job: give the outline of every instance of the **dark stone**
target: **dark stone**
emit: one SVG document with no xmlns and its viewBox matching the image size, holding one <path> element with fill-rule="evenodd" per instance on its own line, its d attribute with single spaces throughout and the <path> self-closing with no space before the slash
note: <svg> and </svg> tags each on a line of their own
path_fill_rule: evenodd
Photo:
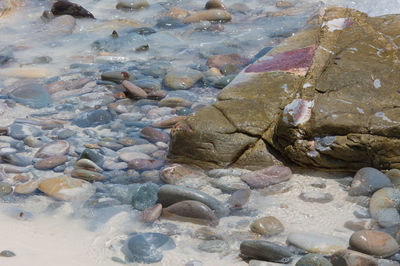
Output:
<svg viewBox="0 0 400 266">
<path fill-rule="evenodd" d="M 51 9 L 51 12 L 56 16 L 66 15 L 70 15 L 76 18 L 94 18 L 93 14 L 92 14 L 80 5 L 79 5 L 65 0 L 61 0 L 54 3 Z"/>
<path fill-rule="evenodd" d="M 80 127 L 97 127 L 95 126 L 106 124 L 110 122 L 112 118 L 110 113 L 108 111 L 99 109 L 101 110 L 96 110 L 85 113 L 83 113 L 77 116 L 73 121 L 74 124 Z"/>
<path fill-rule="evenodd" d="M 284 247 L 265 240 L 248 240 L 242 242 L 240 246 L 240 252 L 244 257 L 258 259 L 263 260 L 280 263 L 290 263 L 292 260 L 292 254 L 287 247 Z"/>
</svg>

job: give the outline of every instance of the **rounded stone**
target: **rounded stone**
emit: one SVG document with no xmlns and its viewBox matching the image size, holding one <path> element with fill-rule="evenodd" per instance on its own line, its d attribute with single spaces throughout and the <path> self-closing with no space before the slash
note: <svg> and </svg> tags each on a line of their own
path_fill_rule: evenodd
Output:
<svg viewBox="0 0 400 266">
<path fill-rule="evenodd" d="M 391 227 L 400 224 L 400 216 L 398 210 L 400 202 L 400 191 L 397 189 L 386 187 L 375 192 L 372 196 L 369 202 L 369 210 L 371 217 L 377 221 L 381 227 Z"/>
<path fill-rule="evenodd" d="M 292 254 L 288 248 L 273 243 L 268 241 L 262 240 L 245 240 L 240 245 L 240 252 L 244 257 L 258 259 L 263 260 L 280 263 L 290 263 L 292 260 Z"/>
<path fill-rule="evenodd" d="M 159 202 L 155 205 L 147 208 L 141 213 L 141 219 L 145 222 L 153 222 L 159 218 L 162 212 L 162 206 Z"/>
<path fill-rule="evenodd" d="M 173 204 L 163 209 L 163 217 L 170 219 L 172 219 L 184 221 L 191 222 L 199 224 L 204 224 L 214 226 L 218 225 L 219 221 L 214 213 L 208 206 L 201 202 L 192 200 L 184 200 L 186 201 L 181 201 Z"/>
<path fill-rule="evenodd" d="M 249 189 L 240 189 L 236 191 L 229 197 L 228 202 L 229 207 L 233 209 L 240 209 L 247 203 L 249 199 L 251 194 L 251 190 Z"/>
<path fill-rule="evenodd" d="M 89 182 L 79 179 L 67 177 L 55 177 L 53 178 L 49 178 L 41 181 L 38 188 L 41 191 L 47 195 L 60 200 L 70 201 L 76 199 L 83 197 L 89 197 L 93 194 L 95 190 L 93 186 Z"/>
<path fill-rule="evenodd" d="M 255 220 L 250 226 L 251 231 L 262 235 L 268 236 L 272 236 L 280 233 L 284 231 L 284 227 L 280 221 L 276 218 L 272 216 L 268 216 Z"/>
<path fill-rule="evenodd" d="M 215 9 L 215 8 L 219 9 L 223 9 L 225 10 L 226 8 L 224 4 L 219 0 L 211 0 L 207 1 L 207 2 L 205 6 L 205 9 Z"/>
<path fill-rule="evenodd" d="M 399 247 L 398 243 L 396 241 L 393 237 L 386 233 L 378 231 L 370 230 L 362 230 L 354 233 L 350 238 L 349 243 L 351 248 L 355 250 L 359 251 L 363 253 L 375 256 L 388 257 L 394 254 L 398 251 Z"/>
<path fill-rule="evenodd" d="M 227 241 L 223 240 L 206 240 L 208 241 L 204 241 L 198 245 L 198 249 L 208 253 L 219 253 L 229 251 L 230 247 Z"/>
<path fill-rule="evenodd" d="M 167 73 L 163 80 L 165 86 L 169 88 L 169 89 L 178 90 L 184 90 L 194 86 L 194 84 L 202 78 L 202 74 L 200 71 L 189 69 L 182 71 L 171 71 Z"/>
<path fill-rule="evenodd" d="M 41 130 L 34 126 L 26 124 L 16 123 L 14 123 L 10 126 L 9 131 L 10 136 L 14 138 L 15 139 L 22 140 L 29 136 L 31 136 L 36 137 L 41 135 L 42 134 Z"/>
<path fill-rule="evenodd" d="M 333 200 L 333 198 L 332 194 L 319 191 L 312 191 L 308 192 L 300 193 L 299 198 L 302 200 L 306 202 L 325 203 L 327 203 Z"/>
<path fill-rule="evenodd" d="M 122 84 L 127 90 L 130 94 L 131 95 L 135 98 L 145 98 L 147 97 L 147 93 L 143 89 L 132 83 L 127 80 L 123 80 L 125 81 L 122 81 Z"/>
<path fill-rule="evenodd" d="M 142 185 L 141 186 L 133 196 L 132 199 L 132 205 L 135 209 L 143 211 L 147 208 L 155 205 L 158 199 L 157 195 L 159 188 L 159 186 L 153 183 L 146 183 Z"/>
<path fill-rule="evenodd" d="M 290 168 L 283 166 L 270 166 L 272 167 L 265 168 L 257 171 L 251 172 L 242 176 L 241 175 L 241 179 L 254 188 L 264 188 L 271 185 L 280 183 L 289 180 L 292 174 Z"/>
<path fill-rule="evenodd" d="M 55 141 L 48 143 L 43 146 L 36 152 L 35 157 L 38 158 L 46 158 L 56 156 L 62 156 L 68 153 L 70 146 L 68 142 L 64 140 L 58 140 L 60 141 Z"/>
<path fill-rule="evenodd" d="M 343 239 L 327 235 L 305 232 L 297 233 L 292 233 L 288 235 L 287 242 L 290 244 L 307 251 L 313 253 L 325 254 L 329 255 L 339 250 L 346 249 L 347 247 L 347 242 Z"/>
<path fill-rule="evenodd" d="M 56 155 L 54 156 L 48 157 L 36 162 L 34 165 L 35 168 L 39 170 L 46 170 L 51 169 L 60 165 L 64 164 L 68 159 L 66 156 L 62 155 Z"/>
<path fill-rule="evenodd" d="M 39 178 L 35 178 L 37 179 L 34 179 L 25 183 L 15 185 L 15 187 L 14 192 L 20 194 L 30 194 L 34 192 L 38 187 L 41 180 Z"/>
<path fill-rule="evenodd" d="M 161 261 L 163 257 L 163 251 L 168 250 L 174 249 L 176 246 L 174 242 L 171 238 L 166 235 L 157 233 L 141 233 L 133 236 L 128 239 L 122 250 L 126 257 L 126 261 L 131 262 L 144 263 L 148 264 L 151 263 L 155 263 Z"/>
<path fill-rule="evenodd" d="M 195 13 L 194 13 L 187 17 L 182 20 L 185 23 L 194 23 L 202 21 L 216 21 L 225 22 L 229 21 L 233 18 L 232 17 L 230 13 L 224 10 L 218 9 L 211 9 L 203 11 L 202 11 Z"/>
<path fill-rule="evenodd" d="M 116 6 L 117 9 L 121 9 L 136 10 L 149 7 L 149 3 L 145 0 L 119 0 Z"/>
<path fill-rule="evenodd" d="M 14 90 L 10 93 L 10 97 L 18 103 L 25 105 L 32 108 L 42 108 L 47 106 L 51 104 L 51 99 L 50 95 L 45 88 L 38 84 L 28 84 Z"/>
<path fill-rule="evenodd" d="M 341 250 L 334 253 L 331 257 L 331 262 L 333 266 L 343 266 L 341 265 L 348 266 L 378 266 L 378 260 L 375 258 L 369 255 L 355 251 L 344 249 L 346 250 Z"/>
<path fill-rule="evenodd" d="M 4 250 L 0 252 L 0 256 L 3 257 L 13 257 L 17 255 L 13 252 L 8 250 Z"/>
<path fill-rule="evenodd" d="M 319 254 L 315 254 L 311 253 L 302 257 L 295 265 L 296 266 L 332 266 L 332 264 L 325 258 L 321 255 Z"/>
<path fill-rule="evenodd" d="M 94 110 L 92 111 L 79 114 L 73 121 L 74 124 L 80 127 L 95 127 L 101 125 L 108 124 L 112 119 L 110 112 L 106 110 L 98 109 L 99 110 Z"/>
<path fill-rule="evenodd" d="M 140 135 L 144 138 L 150 141 L 157 142 L 159 141 L 164 142 L 168 142 L 169 140 L 169 135 L 163 131 L 150 127 L 145 127 L 140 131 Z"/>
<path fill-rule="evenodd" d="M 384 187 L 392 187 L 390 179 L 384 174 L 378 170 L 370 167 L 366 167 L 359 170 L 355 175 L 353 179 L 349 193 L 350 196 L 361 196 L 359 195 L 369 196 L 376 191 Z"/>
<path fill-rule="evenodd" d="M 76 169 L 71 172 L 71 176 L 77 178 L 82 179 L 88 181 L 98 181 L 105 180 L 107 177 L 100 173 L 88 170 L 82 169 Z"/>
</svg>

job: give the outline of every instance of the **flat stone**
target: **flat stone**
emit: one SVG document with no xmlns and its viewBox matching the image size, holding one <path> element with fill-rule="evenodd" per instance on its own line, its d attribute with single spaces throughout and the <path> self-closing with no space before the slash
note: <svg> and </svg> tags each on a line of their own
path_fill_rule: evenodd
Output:
<svg viewBox="0 0 400 266">
<path fill-rule="evenodd" d="M 36 162 L 34 165 L 35 168 L 39 170 L 46 170 L 51 169 L 60 165 L 64 164 L 68 159 L 66 156 L 62 155 L 54 155 L 56 156 L 52 156 L 48 157 Z"/>
<path fill-rule="evenodd" d="M 198 201 L 203 203 L 209 207 L 214 210 L 217 216 L 222 216 L 227 214 L 227 210 L 220 201 L 209 195 L 205 193 L 198 190 L 172 185 L 163 185 L 158 192 L 158 200 L 163 206 L 167 207 L 175 203 L 186 200 L 193 200 Z"/>
<path fill-rule="evenodd" d="M 332 194 L 319 191 L 308 191 L 310 192 L 305 192 L 300 194 L 299 197 L 302 200 L 306 202 L 325 203 L 331 202 L 333 200 L 333 196 Z"/>
<path fill-rule="evenodd" d="M 169 135 L 161 130 L 150 127 L 144 127 L 140 132 L 141 136 L 146 139 L 150 141 L 157 142 L 159 141 L 164 142 L 168 142 L 169 140 Z"/>
<path fill-rule="evenodd" d="M 144 210 L 143 211 L 141 214 L 141 219 L 145 222 L 151 223 L 158 219 L 161 215 L 162 211 L 162 205 L 159 203 L 155 204 L 157 205 L 151 206 L 149 207 Z"/>
<path fill-rule="evenodd" d="M 190 69 L 189 69 L 182 71 L 176 71 L 178 70 L 168 72 L 164 78 L 163 81 L 166 87 L 170 89 L 177 90 L 183 90 L 191 88 L 198 81 L 202 78 L 202 72 Z"/>
<path fill-rule="evenodd" d="M 220 253 L 229 251 L 230 247 L 228 242 L 224 240 L 208 240 L 202 242 L 198 245 L 198 249 L 199 249 L 202 251 L 209 253 Z"/>
<path fill-rule="evenodd" d="M 166 235 L 157 233 L 139 233 L 127 239 L 125 244 L 122 250 L 125 255 L 126 261 L 131 262 L 144 263 L 148 264 L 151 263 L 155 263 L 161 261 L 163 257 L 163 251 L 174 249 L 176 246 L 174 242 L 171 238 Z"/>
<path fill-rule="evenodd" d="M 158 199 L 157 195 L 159 188 L 159 186 L 153 183 L 146 183 L 142 185 L 141 185 L 135 194 L 133 195 L 132 200 L 132 205 L 135 209 L 143 211 L 145 209 L 155 205 L 157 203 L 157 199 Z"/>
<path fill-rule="evenodd" d="M 378 266 L 378 260 L 375 258 L 369 255 L 355 251 L 344 249 L 346 250 L 341 250 L 334 253 L 331 257 L 331 262 L 333 266 L 339 266 L 343 265 L 348 266 L 362 266 L 366 265 L 371 266 Z"/>
<path fill-rule="evenodd" d="M 92 111 L 79 114 L 73 121 L 73 125 L 74 124 L 80 127 L 95 127 L 99 125 L 109 124 L 107 123 L 111 122 L 112 117 L 110 113 L 106 110 L 98 109 L 100 110 L 94 110 Z"/>
<path fill-rule="evenodd" d="M 36 137 L 41 135 L 42 133 L 42 131 L 38 128 L 34 126 L 27 124 L 18 123 L 14 123 L 10 126 L 9 131 L 9 135 L 15 139 L 22 140 L 29 136 L 31 136 Z"/>
<path fill-rule="evenodd" d="M 123 80 L 125 81 L 122 81 L 122 85 L 126 88 L 129 93 L 129 94 L 133 96 L 133 98 L 145 98 L 147 97 L 147 93 L 143 89 L 127 80 Z"/>
<path fill-rule="evenodd" d="M 151 159 L 151 157 L 144 153 L 138 152 L 124 152 L 119 154 L 119 158 L 124 161 L 128 163 L 131 161 L 138 159 L 152 160 Z"/>
<path fill-rule="evenodd" d="M 241 179 L 254 188 L 262 188 L 289 180 L 292 174 L 290 168 L 282 166 L 270 166 L 270 167 L 260 170 L 249 173 L 245 175 L 241 176 Z"/>
<path fill-rule="evenodd" d="M 149 5 L 148 1 L 144 0 L 119 0 L 116 6 L 117 9 L 121 9 L 136 10 L 149 7 Z"/>
<path fill-rule="evenodd" d="M 54 141 L 46 144 L 39 149 L 35 154 L 35 158 L 46 158 L 56 156 L 62 156 L 68 153 L 70 146 L 68 142 L 64 140 L 60 140 L 58 141 Z"/>
<path fill-rule="evenodd" d="M 349 244 L 352 249 L 359 251 L 363 253 L 375 256 L 388 257 L 394 254 L 398 251 L 399 247 L 395 239 L 388 234 L 383 232 L 371 230 L 363 230 L 356 232 L 350 237 Z"/>
<path fill-rule="evenodd" d="M 359 195 L 369 196 L 373 194 L 373 193 L 381 188 L 386 187 L 392 187 L 390 179 L 384 174 L 378 170 L 370 167 L 366 167 L 359 170 L 355 175 L 353 179 L 349 193 L 350 196 L 361 196 Z"/>
<path fill-rule="evenodd" d="M 218 9 L 211 9 L 203 11 L 202 11 L 192 14 L 189 16 L 183 19 L 182 22 L 187 23 L 194 23 L 202 21 L 214 21 L 225 22 L 229 21 L 233 18 L 232 17 L 230 13 L 224 10 Z"/>
<path fill-rule="evenodd" d="M 290 244 L 307 251 L 311 253 L 316 253 L 330 255 L 339 250 L 347 248 L 347 243 L 345 240 L 327 235 L 320 234 L 314 233 L 291 233 L 288 235 L 287 242 Z"/>
<path fill-rule="evenodd" d="M 88 181 L 98 181 L 105 180 L 107 177 L 101 173 L 83 169 L 75 169 L 71 172 L 71 176 L 77 178 L 82 179 Z"/>
<path fill-rule="evenodd" d="M 332 266 L 332 264 L 325 258 L 321 255 L 319 254 L 315 254 L 311 253 L 302 257 L 295 265 L 296 266 Z"/>
<path fill-rule="evenodd" d="M 129 167 L 129 168 L 137 170 L 148 170 L 157 169 L 161 168 L 164 164 L 165 162 L 162 160 L 150 159 L 136 159 L 129 161 L 128 165 Z"/>
<path fill-rule="evenodd" d="M 101 74 L 101 79 L 107 81 L 111 81 L 115 82 L 120 83 L 124 80 L 134 81 L 134 76 L 124 71 L 111 71 L 109 72 L 105 72 Z"/>
<path fill-rule="evenodd" d="M 28 166 L 32 164 L 32 159 L 28 157 L 22 156 L 18 154 L 14 153 L 6 153 L 1 155 L 1 159 L 3 162 L 11 164 L 17 166 Z"/>
<path fill-rule="evenodd" d="M 268 241 L 262 240 L 245 240 L 240 245 L 240 253 L 245 257 L 263 260 L 274 262 L 283 263 L 290 263 L 292 260 L 292 254 L 288 248 L 273 243 Z"/>
<path fill-rule="evenodd" d="M 173 204 L 163 209 L 163 217 L 165 218 L 178 220 L 214 226 L 218 225 L 219 221 L 213 210 L 211 210 L 208 206 L 203 203 L 198 201 L 189 200 L 185 200 Z"/>
<path fill-rule="evenodd" d="M 3 257 L 13 257 L 17 255 L 13 252 L 8 250 L 3 250 L 0 252 L 0 256 Z"/>
<path fill-rule="evenodd" d="M 251 231 L 262 235 L 268 236 L 272 236 L 278 234 L 279 234 L 284 231 L 284 227 L 280 221 L 276 218 L 272 216 L 267 216 L 269 217 L 265 217 L 255 220 L 250 226 Z"/>
<path fill-rule="evenodd" d="M 61 0 L 56 2 L 52 5 L 51 11 L 55 16 L 66 15 L 70 15 L 76 18 L 94 18 L 93 14 L 81 6 L 77 4 L 65 0 Z"/>
<path fill-rule="evenodd" d="M 88 182 L 80 179 L 65 177 L 56 177 L 50 178 L 44 180 L 40 182 L 38 189 L 49 196 L 59 200 L 70 201 L 84 197 L 87 198 L 93 194 L 95 190 L 93 186 Z"/>
<path fill-rule="evenodd" d="M 9 94 L 10 98 L 23 105 L 33 108 L 42 108 L 48 106 L 52 103 L 50 95 L 45 88 L 38 84 L 28 84 L 14 90 Z"/>
<path fill-rule="evenodd" d="M 217 188 L 222 190 L 223 192 L 232 193 L 242 189 L 249 189 L 249 186 L 244 182 L 237 176 L 223 176 L 223 177 L 216 179 L 211 179 L 210 182 L 213 186 Z"/>
</svg>

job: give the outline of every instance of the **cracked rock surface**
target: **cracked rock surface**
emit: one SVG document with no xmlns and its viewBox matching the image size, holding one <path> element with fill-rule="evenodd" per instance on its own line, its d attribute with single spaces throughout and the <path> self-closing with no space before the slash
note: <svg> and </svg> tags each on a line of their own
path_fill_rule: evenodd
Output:
<svg viewBox="0 0 400 266">
<path fill-rule="evenodd" d="M 352 9 L 332 7 L 321 10 L 310 18 L 304 29 L 286 40 L 280 45 L 246 68 L 227 86 L 220 93 L 217 102 L 201 109 L 195 114 L 178 123 L 171 132 L 170 157 L 173 161 L 195 164 L 206 168 L 231 166 L 257 169 L 272 165 L 281 165 L 284 158 L 301 166 L 337 170 L 357 170 L 368 165 L 380 169 L 400 168 L 400 74 L 399 54 L 400 15 L 387 15 L 379 17 L 372 17 Z"/>
</svg>

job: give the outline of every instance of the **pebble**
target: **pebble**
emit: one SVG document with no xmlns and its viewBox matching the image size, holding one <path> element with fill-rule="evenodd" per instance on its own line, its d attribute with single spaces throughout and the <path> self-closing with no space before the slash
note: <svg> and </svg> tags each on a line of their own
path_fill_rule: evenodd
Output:
<svg viewBox="0 0 400 266">
<path fill-rule="evenodd" d="M 123 80 L 127 80 L 131 81 L 134 80 L 134 76 L 124 71 L 112 71 L 108 72 L 105 72 L 101 74 L 101 79 L 105 81 L 112 81 L 117 83 L 121 83 Z"/>
<path fill-rule="evenodd" d="M 295 265 L 296 266 L 332 266 L 332 264 L 325 258 L 321 255 L 319 254 L 309 253 L 311 254 L 307 254 L 300 259 Z"/>
<path fill-rule="evenodd" d="M 361 196 L 359 195 L 369 196 L 373 193 L 381 188 L 386 187 L 392 187 L 390 180 L 387 176 L 378 170 L 374 168 L 369 167 L 365 167 L 357 171 L 353 179 L 349 193 L 350 196 Z"/>
<path fill-rule="evenodd" d="M 100 110 L 95 110 L 87 112 L 82 113 L 78 115 L 77 116 L 73 121 L 73 124 L 83 128 L 88 127 L 95 127 L 100 125 L 104 125 L 110 123 L 112 119 L 111 114 L 106 110 L 98 109 Z"/>
<path fill-rule="evenodd" d="M 144 79 L 139 79 L 131 82 L 135 85 L 139 87 L 148 93 L 148 98 L 152 98 L 150 97 L 157 98 L 162 98 L 165 96 L 166 92 L 162 90 L 161 89 L 162 85 L 160 81 L 157 79 L 151 78 L 148 78 Z"/>
<path fill-rule="evenodd" d="M 141 185 L 135 194 L 133 195 L 132 200 L 132 205 L 135 209 L 143 211 L 145 209 L 155 205 L 157 203 L 157 199 L 158 199 L 157 195 L 159 188 L 159 186 L 153 183 L 146 183 L 142 185 Z"/>
<path fill-rule="evenodd" d="M 30 194 L 34 192 L 38 187 L 41 181 L 41 179 L 40 178 L 36 178 L 32 180 L 25 183 L 20 184 L 16 184 L 15 187 L 14 192 L 20 194 Z"/>
<path fill-rule="evenodd" d="M 8 250 L 4 250 L 0 252 L 0 256 L 3 257 L 13 257 L 17 255 L 13 252 Z"/>
<path fill-rule="evenodd" d="M 345 240 L 332 236 L 314 233 L 305 232 L 303 233 L 289 233 L 287 240 L 288 243 L 304 250 L 311 253 L 316 253 L 330 255 L 339 250 L 347 248 L 347 244 Z"/>
<path fill-rule="evenodd" d="M 148 155 L 144 153 L 138 152 L 122 152 L 124 153 L 119 153 L 119 158 L 123 161 L 129 163 L 129 162 L 134 160 L 139 159 L 151 160 L 151 157 Z"/>
<path fill-rule="evenodd" d="M 198 245 L 198 249 L 208 253 L 220 253 L 229 251 L 230 247 L 228 242 L 224 240 L 207 240 L 202 242 Z"/>
<path fill-rule="evenodd" d="M 1 154 L 1 159 L 3 162 L 11 164 L 17 166 L 28 166 L 32 164 L 32 159 L 28 157 L 22 156 L 15 153 L 6 153 L 2 155 Z"/>
<path fill-rule="evenodd" d="M 161 168 L 164 164 L 165 163 L 163 160 L 151 159 L 135 159 L 130 161 L 129 160 L 128 166 L 129 168 L 141 171 L 146 170 L 150 170 L 157 169 Z"/>
<path fill-rule="evenodd" d="M 88 182 L 80 179 L 65 177 L 55 177 L 49 178 L 44 180 L 40 182 L 38 189 L 49 196 L 60 200 L 69 201 L 83 197 L 87 197 L 91 196 L 94 192 L 94 187 Z"/>
<path fill-rule="evenodd" d="M 56 156 L 51 156 L 38 161 L 34 164 L 34 167 L 39 170 L 48 170 L 63 164 L 69 159 L 66 156 L 62 155 L 54 155 Z"/>
<path fill-rule="evenodd" d="M 262 240 L 245 240 L 240 245 L 240 252 L 244 257 L 258 259 L 263 260 L 280 263 L 290 263 L 292 260 L 292 254 L 288 248 L 273 243 L 268 241 Z"/>
<path fill-rule="evenodd" d="M 214 210 L 217 216 L 221 216 L 225 215 L 229 212 L 220 201 L 209 195 L 201 191 L 184 187 L 172 185 L 167 184 L 162 186 L 158 192 L 158 199 L 161 204 L 166 207 L 175 203 L 186 200 L 193 200 L 198 201 L 203 203 L 209 207 Z"/>
<path fill-rule="evenodd" d="M 103 173 L 103 169 L 101 168 L 96 164 L 92 161 L 88 159 L 82 158 L 84 159 L 79 159 L 75 164 L 75 169 L 82 169 L 97 172 L 101 173 L 102 171 Z"/>
<path fill-rule="evenodd" d="M 55 16 L 66 15 L 70 15 L 76 18 L 94 18 L 93 14 L 92 14 L 80 5 L 67 1 L 63 0 L 55 2 L 52 6 L 51 11 Z"/>
<path fill-rule="evenodd" d="M 325 203 L 331 202 L 333 199 L 333 195 L 329 193 L 326 193 L 318 191 L 308 191 L 310 192 L 305 192 L 300 194 L 299 197 L 302 200 L 306 202 Z"/>
<path fill-rule="evenodd" d="M 118 151 L 118 153 L 133 152 L 139 152 L 147 154 L 151 154 L 157 151 L 158 149 L 159 148 L 155 145 L 150 143 L 140 144 L 139 143 L 128 147 L 123 148 Z"/>
<path fill-rule="evenodd" d="M 159 101 L 158 106 L 161 107 L 169 107 L 173 108 L 180 107 L 189 107 L 194 103 L 179 97 L 167 97 L 169 98 L 165 98 Z"/>
<path fill-rule="evenodd" d="M 221 9 L 226 10 L 226 8 L 224 4 L 219 0 L 211 0 L 207 1 L 207 2 L 205 6 L 205 9 Z"/>
<path fill-rule="evenodd" d="M 366 265 L 371 266 L 378 266 L 378 260 L 375 258 L 369 255 L 355 251 L 351 250 L 344 249 L 336 252 L 331 256 L 331 262 L 333 266 L 342 266 L 340 265 L 349 266 L 362 266 Z"/>
<path fill-rule="evenodd" d="M 228 202 L 229 207 L 233 209 L 241 209 L 247 203 L 249 199 L 251 194 L 251 190 L 249 189 L 240 189 L 236 191 L 229 197 Z"/>
<path fill-rule="evenodd" d="M 125 162 L 117 162 L 110 160 L 105 160 L 103 163 L 102 167 L 106 170 L 123 170 L 128 168 L 128 164 Z"/>
<path fill-rule="evenodd" d="M 250 61 L 249 59 L 242 56 L 238 54 L 221 54 L 217 55 L 214 55 L 209 58 L 206 63 L 207 66 L 211 68 L 214 67 L 218 69 L 220 69 L 224 66 L 228 64 L 235 66 L 240 68 L 248 64 Z"/>
<path fill-rule="evenodd" d="M 228 12 L 224 10 L 218 9 L 210 9 L 208 10 L 202 11 L 195 13 L 192 14 L 182 20 L 182 22 L 187 23 L 194 23 L 199 22 L 204 20 L 209 21 L 227 22 L 231 20 L 232 18 L 231 14 Z"/>
<path fill-rule="evenodd" d="M 362 230 L 352 234 L 350 238 L 349 243 L 350 247 L 355 250 L 370 255 L 384 257 L 388 257 L 394 254 L 398 251 L 399 247 L 395 239 L 388 234 L 383 232 L 371 230 Z"/>
<path fill-rule="evenodd" d="M 28 124 L 14 123 L 10 126 L 9 131 L 9 135 L 15 139 L 20 140 L 22 140 L 30 136 L 37 137 L 41 135 L 42 133 L 42 131 L 38 128 L 34 126 Z"/>
<path fill-rule="evenodd" d="M 252 232 L 260 234 L 266 236 L 271 236 L 279 234 L 284 231 L 284 227 L 280 221 L 276 218 L 273 216 L 268 216 L 255 220 L 250 226 L 250 228 Z"/>
<path fill-rule="evenodd" d="M 141 213 L 141 217 L 142 221 L 151 223 L 152 222 L 156 221 L 161 215 L 162 211 L 162 205 L 159 203 L 156 204 L 156 205 L 148 207 Z"/>
<path fill-rule="evenodd" d="M 88 181 L 99 181 L 107 179 L 108 178 L 104 175 L 100 173 L 88 170 L 82 169 L 76 169 L 71 172 L 71 176 L 77 178 L 82 179 Z"/>
<path fill-rule="evenodd" d="M 192 179 L 190 178 L 199 179 L 205 177 L 205 174 L 201 171 L 197 170 L 178 164 L 171 164 L 163 169 L 161 172 L 161 179 L 166 183 L 174 185 L 178 184 L 185 179 Z"/>
<path fill-rule="evenodd" d="M 117 9 L 121 9 L 136 10 L 149 7 L 149 3 L 145 0 L 119 0 L 116 6 Z"/>
<path fill-rule="evenodd" d="M 189 69 L 182 71 L 174 70 L 167 73 L 164 78 L 163 81 L 166 87 L 170 89 L 177 90 L 184 90 L 188 89 L 192 87 L 202 78 L 202 74 L 200 71 Z"/>
<path fill-rule="evenodd" d="M 83 159 L 88 159 L 92 161 L 97 164 L 97 165 L 101 167 L 104 161 L 104 159 L 102 155 L 97 151 L 94 151 L 90 149 L 84 149 L 80 155 L 78 159 L 78 160 Z"/>
<path fill-rule="evenodd" d="M 126 88 L 130 95 L 132 95 L 133 98 L 145 98 L 147 97 L 147 93 L 141 88 L 127 80 L 123 80 L 125 81 L 122 81 L 122 85 Z"/>
<path fill-rule="evenodd" d="M 126 257 L 126 261 L 130 262 L 145 263 L 147 264 L 154 263 L 161 261 L 163 257 L 163 251 L 174 249 L 176 246 L 174 242 L 171 238 L 166 235 L 157 233 L 139 233 L 127 239 L 125 244 L 122 250 Z"/>
<path fill-rule="evenodd" d="M 400 201 L 400 190 L 396 189 L 385 187 L 387 188 L 382 188 L 374 193 L 371 198 L 369 204 L 369 211 L 373 219 L 377 220 L 380 226 L 385 227 L 391 227 L 400 224 L 400 216 L 398 212 Z"/>
<path fill-rule="evenodd" d="M 237 176 L 223 176 L 223 177 L 216 179 L 211 179 L 210 183 L 215 187 L 220 189 L 224 192 L 229 193 L 233 193 L 239 190 L 244 190 L 249 189 L 249 186 L 244 182 Z"/>
<path fill-rule="evenodd" d="M 251 172 L 242 176 L 241 175 L 241 179 L 254 188 L 263 188 L 289 180 L 292 174 L 290 168 L 282 166 L 271 166 L 257 171 Z"/>
<path fill-rule="evenodd" d="M 52 103 L 50 95 L 45 88 L 38 84 L 28 84 L 17 88 L 10 93 L 10 98 L 23 105 L 33 108 L 42 108 L 48 106 Z"/>
<path fill-rule="evenodd" d="M 197 201 L 189 200 L 184 200 L 186 201 L 181 201 L 173 204 L 163 209 L 163 217 L 169 219 L 173 219 L 190 222 L 209 225 L 214 226 L 218 225 L 219 221 L 217 217 L 214 213 L 208 206 L 201 202 Z"/>
<path fill-rule="evenodd" d="M 161 141 L 162 142 L 168 142 L 169 140 L 169 135 L 161 130 L 150 127 L 145 127 L 140 131 L 140 135 L 144 138 L 150 141 L 155 142 Z"/>
<path fill-rule="evenodd" d="M 177 116 L 164 120 L 158 122 L 154 122 L 152 125 L 152 127 L 163 128 L 163 129 L 168 128 L 173 128 L 175 125 L 176 124 L 181 121 L 184 120 L 185 116 Z"/>
<path fill-rule="evenodd" d="M 64 140 L 60 140 L 58 141 L 54 141 L 46 144 L 39 149 L 35 154 L 35 158 L 46 158 L 56 156 L 62 156 L 68 153 L 70 146 L 69 142 L 68 142 Z"/>
<path fill-rule="evenodd" d="M 391 183 L 395 186 L 399 186 L 400 184 L 400 170 L 398 169 L 393 169 L 389 170 L 389 171 L 385 173 L 388 178 L 390 179 Z"/>
<path fill-rule="evenodd" d="M 0 182 L 0 195 L 1 197 L 6 196 L 12 193 L 13 191 L 13 189 L 10 184 L 4 182 Z"/>
</svg>

